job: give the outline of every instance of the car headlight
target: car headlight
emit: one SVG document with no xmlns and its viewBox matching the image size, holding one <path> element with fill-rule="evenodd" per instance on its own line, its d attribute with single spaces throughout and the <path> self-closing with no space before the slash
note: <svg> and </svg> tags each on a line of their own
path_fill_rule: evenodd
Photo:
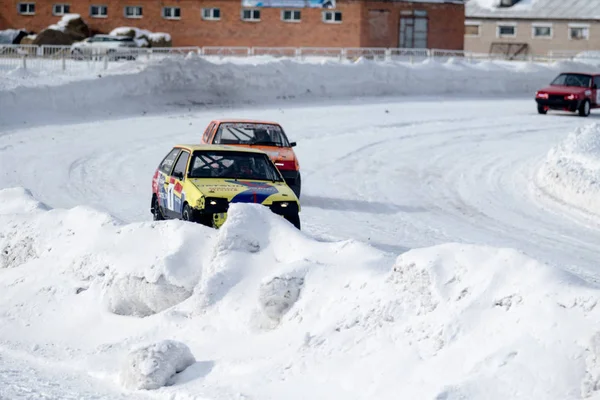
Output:
<svg viewBox="0 0 600 400">
<path fill-rule="evenodd" d="M 279 214 L 293 214 L 299 212 L 299 206 L 297 202 L 281 201 L 275 201 L 269 206 L 272 212 Z"/>
<path fill-rule="evenodd" d="M 229 206 L 229 202 L 226 198 L 212 197 L 205 198 L 204 209 L 206 212 L 213 213 L 218 213 L 227 212 Z"/>
</svg>

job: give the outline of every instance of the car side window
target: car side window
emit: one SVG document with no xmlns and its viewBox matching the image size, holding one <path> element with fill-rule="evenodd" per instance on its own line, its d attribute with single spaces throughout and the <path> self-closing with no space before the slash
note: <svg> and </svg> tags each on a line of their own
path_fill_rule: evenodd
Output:
<svg viewBox="0 0 600 400">
<path fill-rule="evenodd" d="M 593 79 L 593 83 L 595 84 L 598 89 L 600 89 L 600 76 L 595 76 Z"/>
<path fill-rule="evenodd" d="M 182 177 L 186 175 L 186 169 L 187 163 L 189 159 L 190 153 L 184 150 L 181 153 L 173 171 L 173 176 L 177 173 L 181 173 Z"/>
<path fill-rule="evenodd" d="M 170 175 L 172 168 L 173 165 L 178 154 L 179 154 L 180 150 L 179 148 L 175 148 L 171 150 L 171 151 L 163 160 L 160 165 L 159 168 L 160 171 L 168 175 Z"/>
<path fill-rule="evenodd" d="M 214 123 L 211 123 L 207 128 L 204 133 L 203 138 L 203 142 L 208 143 L 210 137 L 210 133 L 211 133 L 214 126 Z"/>
</svg>

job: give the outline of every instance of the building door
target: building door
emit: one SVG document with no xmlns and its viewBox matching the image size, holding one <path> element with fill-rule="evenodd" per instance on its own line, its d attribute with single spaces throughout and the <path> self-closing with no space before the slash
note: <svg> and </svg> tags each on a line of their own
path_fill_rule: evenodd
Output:
<svg viewBox="0 0 600 400">
<path fill-rule="evenodd" d="M 399 40 L 399 48 L 427 48 L 428 43 L 428 20 L 426 11 L 410 11 L 406 12 L 403 12 L 400 19 Z"/>
</svg>

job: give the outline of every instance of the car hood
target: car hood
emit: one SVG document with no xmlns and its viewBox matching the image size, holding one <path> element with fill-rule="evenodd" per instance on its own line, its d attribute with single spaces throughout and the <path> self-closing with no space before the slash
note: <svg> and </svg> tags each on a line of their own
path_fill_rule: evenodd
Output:
<svg viewBox="0 0 600 400">
<path fill-rule="evenodd" d="M 191 183 L 206 197 L 212 197 L 227 198 L 228 201 L 233 202 L 258 203 L 269 204 L 273 201 L 298 201 L 292 190 L 283 182 L 273 182 L 267 181 L 247 180 L 200 178 L 190 178 Z"/>
<path fill-rule="evenodd" d="M 586 90 L 590 90 L 590 88 L 586 88 L 570 86 L 560 86 L 556 85 L 558 86 L 548 86 L 543 88 L 538 91 L 541 92 L 552 94 L 580 94 L 586 91 Z"/>
</svg>

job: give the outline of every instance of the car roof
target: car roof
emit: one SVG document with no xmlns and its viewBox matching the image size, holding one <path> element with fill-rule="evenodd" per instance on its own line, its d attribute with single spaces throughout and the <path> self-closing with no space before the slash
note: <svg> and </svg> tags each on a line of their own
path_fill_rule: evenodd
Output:
<svg viewBox="0 0 600 400">
<path fill-rule="evenodd" d="M 599 73 L 581 72 L 571 72 L 565 71 L 567 72 L 562 72 L 559 74 L 575 74 L 584 75 L 595 76 L 599 75 Z"/>
<path fill-rule="evenodd" d="M 266 124 L 281 125 L 277 122 L 263 120 L 241 119 L 230 118 L 232 119 L 216 119 L 211 122 L 220 123 L 250 123 L 250 124 L 254 123 L 259 124 Z"/>
<path fill-rule="evenodd" d="M 180 148 L 185 149 L 191 152 L 204 150 L 209 151 L 233 151 L 251 153 L 267 154 L 263 151 L 255 148 L 250 148 L 239 146 L 224 145 L 212 144 L 178 144 L 173 146 L 173 148 Z"/>
</svg>

